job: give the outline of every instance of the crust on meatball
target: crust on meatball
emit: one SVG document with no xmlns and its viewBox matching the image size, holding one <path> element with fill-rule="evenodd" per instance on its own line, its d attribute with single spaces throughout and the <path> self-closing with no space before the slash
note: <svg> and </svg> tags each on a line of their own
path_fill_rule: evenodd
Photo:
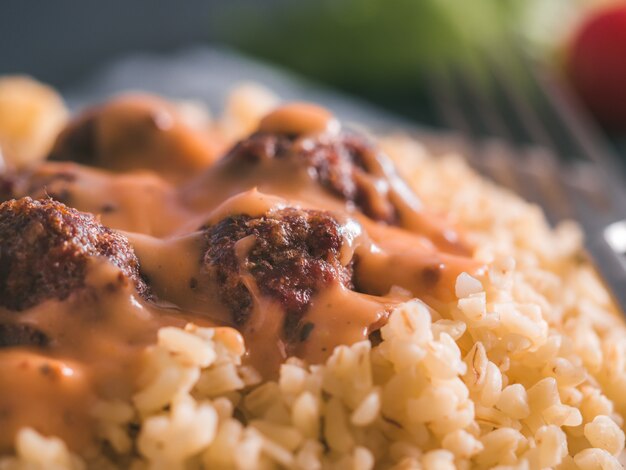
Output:
<svg viewBox="0 0 626 470">
<path fill-rule="evenodd" d="M 23 346 L 45 347 L 49 345 L 50 341 L 49 337 L 43 332 L 34 326 L 27 324 L 20 324 L 6 323 L 4 324 L 0 324 L 0 348 L 6 347 Z"/>
<path fill-rule="evenodd" d="M 382 186 L 389 188 L 390 184 L 379 162 L 384 157 L 363 137 L 352 133 L 330 134 L 323 134 L 301 137 L 278 133 L 258 132 L 237 143 L 225 157 L 225 161 L 234 164 L 254 164 L 263 160 L 280 159 L 296 159 L 309 169 L 308 173 L 329 191 L 355 206 L 372 219 L 397 225 L 399 217 L 397 210 L 387 191 L 381 191 Z"/>
<path fill-rule="evenodd" d="M 286 314 L 284 328 L 285 335 L 289 338 L 295 337 L 300 327 L 299 322 L 317 291 L 333 283 L 340 283 L 352 289 L 352 265 L 342 266 L 339 256 L 343 241 L 340 225 L 328 212 L 287 208 L 271 212 L 261 217 L 254 218 L 247 215 L 236 215 L 228 217 L 215 224 L 205 228 L 206 249 L 203 258 L 203 267 L 217 286 L 220 297 L 231 312 L 233 321 L 237 325 L 244 325 L 252 312 L 253 297 L 243 279 L 244 275 L 251 275 L 260 294 L 270 298 L 281 306 Z"/>
<path fill-rule="evenodd" d="M 90 214 L 83 213 L 51 199 L 34 200 L 26 197 L 21 199 L 7 201 L 0 205 L 0 306 L 19 311 L 32 307 L 48 299 L 63 300 L 86 285 L 88 262 L 93 257 L 104 257 L 119 269 L 123 278 L 132 280 L 139 294 L 145 297 L 149 291 L 139 272 L 139 263 L 127 239 L 120 234 L 102 225 Z"/>
</svg>

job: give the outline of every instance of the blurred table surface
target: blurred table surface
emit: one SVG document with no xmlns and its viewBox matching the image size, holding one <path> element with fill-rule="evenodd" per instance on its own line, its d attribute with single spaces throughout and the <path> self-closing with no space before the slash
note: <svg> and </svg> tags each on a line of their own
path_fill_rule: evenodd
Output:
<svg viewBox="0 0 626 470">
<path fill-rule="evenodd" d="M 151 53 L 131 54 L 100 66 L 82 80 L 60 90 L 73 111 L 121 92 L 130 90 L 151 92 L 175 99 L 199 100 L 218 112 L 223 108 L 228 93 L 238 85 L 252 82 L 265 86 L 283 100 L 306 100 L 318 103 L 329 108 L 343 121 L 358 123 L 383 132 L 401 129 L 413 132 L 418 128 L 417 124 L 354 97 L 350 97 L 292 74 L 288 71 L 245 56 L 227 48 L 198 46 L 182 50 L 176 53 Z"/>
</svg>

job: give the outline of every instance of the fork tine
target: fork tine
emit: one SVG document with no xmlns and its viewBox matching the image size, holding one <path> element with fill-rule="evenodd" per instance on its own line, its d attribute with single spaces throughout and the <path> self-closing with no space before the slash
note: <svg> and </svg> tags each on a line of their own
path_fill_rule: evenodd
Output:
<svg viewBox="0 0 626 470">
<path fill-rule="evenodd" d="M 426 76 L 429 83 L 429 88 L 434 94 L 434 104 L 440 119 L 447 127 L 454 129 L 462 133 L 466 138 L 470 138 L 473 134 L 471 126 L 468 121 L 466 116 L 462 111 L 462 107 L 459 106 L 459 98 L 455 88 L 450 81 L 450 77 L 441 66 Z"/>
<path fill-rule="evenodd" d="M 536 155 L 531 158 L 528 154 L 538 153 L 517 149 L 511 143 L 518 131 L 508 119 L 497 118 L 500 116 L 511 116 L 509 110 L 504 110 L 501 103 L 494 94 L 493 90 L 500 80 L 499 75 L 493 71 L 489 63 L 486 63 L 483 87 L 478 83 L 476 78 L 470 75 L 459 80 L 460 74 L 456 74 L 457 87 L 465 98 L 465 103 L 472 103 L 472 108 L 481 111 L 482 121 L 488 132 L 497 138 L 487 140 L 477 148 L 482 164 L 481 170 L 497 182 L 513 190 L 530 202 L 538 204 L 546 210 L 550 222 L 555 222 L 569 214 L 563 209 L 565 197 L 555 198 L 546 180 L 539 177 L 543 171 L 538 171 Z M 514 113 L 519 114 L 517 102 L 507 103 Z M 552 171 L 556 171 L 556 164 Z"/>
<path fill-rule="evenodd" d="M 585 117 L 577 108 L 569 94 L 526 56 L 522 56 L 539 91 L 544 98 L 555 120 L 563 128 L 565 137 L 587 158 L 587 163 L 574 165 L 565 186 L 577 213 L 577 218 L 585 230 L 585 245 L 598 273 L 604 280 L 622 314 L 626 314 L 626 246 L 621 242 L 626 235 L 626 223 L 623 219 L 626 212 L 626 194 L 623 187 L 624 168 L 615 156 L 602 144 L 591 123 L 585 122 Z"/>
<path fill-rule="evenodd" d="M 625 170 L 618 157 L 603 144 L 595 127 L 585 116 L 575 101 L 573 94 L 568 91 L 565 84 L 557 84 L 553 78 L 539 67 L 535 61 L 524 55 L 523 59 L 527 65 L 527 69 L 531 77 L 535 82 L 539 91 L 551 109 L 555 119 L 562 128 L 571 144 L 577 148 L 582 155 L 592 162 L 596 163 L 601 179 L 607 183 L 597 195 L 605 199 L 603 204 L 607 209 L 620 214 L 621 217 L 626 216 L 626 193 L 622 182 L 625 175 Z"/>
<path fill-rule="evenodd" d="M 461 133 L 463 143 L 462 147 L 463 151 L 463 156 L 472 167 L 481 173 L 485 173 L 484 163 L 477 156 L 475 146 L 475 133 L 468 116 L 464 113 L 458 91 L 445 67 L 438 67 L 432 71 L 427 77 L 429 84 L 429 89 L 434 93 L 434 105 L 436 110 L 443 125 L 449 128 Z"/>
<path fill-rule="evenodd" d="M 624 221 L 610 223 L 607 227 L 607 221 L 602 212 L 598 211 L 593 202 L 581 189 L 586 184 L 584 180 L 589 177 L 589 171 L 597 170 L 597 167 L 591 167 L 589 163 L 570 166 L 567 170 L 568 176 L 566 186 L 569 197 L 574 201 L 578 220 L 585 221 L 585 243 L 588 254 L 599 275 L 603 280 L 615 302 L 621 309 L 624 315 L 626 304 L 626 265 L 624 255 L 626 248 L 624 244 L 626 237 L 626 226 Z"/>
<path fill-rule="evenodd" d="M 470 165 L 480 173 L 503 185 L 512 180 L 506 174 L 499 160 L 492 158 L 485 158 L 485 153 L 478 142 L 481 138 L 481 133 L 477 128 L 475 120 L 466 110 L 467 100 L 463 89 L 459 87 L 457 78 L 450 68 L 442 64 L 430 78 L 431 89 L 435 95 L 435 106 L 439 113 L 441 119 L 445 125 L 462 133 L 466 143 L 464 156 Z"/>
<path fill-rule="evenodd" d="M 527 150 L 527 171 L 533 174 L 536 184 L 542 196 L 544 202 L 543 207 L 549 221 L 552 225 L 556 225 L 561 220 L 574 218 L 575 214 L 571 203 L 565 191 L 561 182 L 563 177 L 561 173 L 558 159 L 552 151 L 542 147 L 532 147 Z"/>
<path fill-rule="evenodd" d="M 523 96 L 514 84 L 517 80 L 518 83 L 521 77 L 512 75 L 510 68 L 504 65 L 502 58 L 487 50 L 485 52 L 486 61 L 489 65 L 488 69 L 493 78 L 494 85 L 501 91 L 503 97 L 517 118 L 520 125 L 520 129 L 524 136 L 526 141 L 554 152 L 556 147 L 553 139 L 546 130 L 536 112 L 528 102 L 528 97 Z M 509 63 L 514 59 L 509 56 Z"/>
<path fill-rule="evenodd" d="M 427 74 L 426 79 L 429 85 L 429 89 L 433 94 L 433 103 L 442 124 L 447 127 L 461 133 L 463 144 L 460 148 L 463 156 L 470 165 L 478 172 L 489 177 L 495 181 L 502 182 L 505 178 L 499 168 L 499 163 L 496 159 L 486 158 L 480 150 L 477 142 L 481 137 L 476 129 L 471 116 L 465 111 L 465 105 L 462 92 L 457 85 L 457 81 L 447 66 L 441 65 Z"/>
<path fill-rule="evenodd" d="M 498 183 L 518 193 L 526 192 L 523 184 L 517 172 L 518 164 L 516 153 L 506 141 L 498 139 L 486 139 L 480 146 L 481 158 L 485 163 L 489 175 Z"/>
<path fill-rule="evenodd" d="M 476 169 L 498 183 L 513 190 L 529 201 L 542 207 L 550 223 L 555 224 L 559 221 L 575 215 L 571 197 L 558 182 L 564 177 L 560 173 L 559 161 L 562 161 L 551 136 L 545 130 L 542 118 L 514 85 L 515 77 L 511 77 L 510 71 L 491 53 L 485 52 L 483 86 L 473 74 L 463 75 L 452 66 L 440 68 L 438 78 L 431 80 L 436 96 L 436 103 L 445 122 L 462 130 L 469 140 L 474 142 L 470 160 Z M 510 144 L 514 134 L 523 134 L 524 141 L 533 143 L 517 149 Z M 513 116 L 517 119 L 517 129 L 511 122 Z M 494 92 L 495 88 L 500 91 L 500 102 Z M 493 137 L 488 139 L 483 138 L 485 131 Z M 478 113 L 478 119 L 471 117 L 472 112 Z M 508 116 L 509 119 L 501 119 L 497 116 Z"/>
<path fill-rule="evenodd" d="M 512 61 L 529 84 L 521 91 L 509 78 L 512 71 L 488 59 L 485 78 L 488 92 L 475 83 L 476 77 L 459 75 L 457 70 L 444 70 L 444 79 L 436 81 L 435 92 L 440 110 L 442 97 L 448 110 L 442 114 L 447 123 L 458 130 L 460 121 L 465 135 L 475 142 L 472 161 L 475 167 L 495 180 L 515 190 L 527 199 L 539 203 L 545 210 L 551 222 L 575 215 L 585 228 L 587 249 L 622 310 L 626 308 L 626 243 L 610 244 L 620 237 L 626 237 L 626 220 L 618 222 L 626 210 L 626 193 L 620 185 L 616 185 L 621 169 L 610 153 L 604 151 L 576 118 L 556 90 L 549 88 L 545 81 L 532 66 L 525 62 L 526 58 L 513 41 Z M 526 146 L 521 149 L 507 144 L 518 130 L 522 132 Z M 532 92 L 533 104 L 526 102 L 526 92 Z M 609 171 L 609 178 L 603 178 L 598 172 Z M 504 100 L 498 100 L 497 91 L 502 93 Z M 572 159 L 576 157 L 580 160 L 575 165 Z M 615 206 L 620 208 L 618 219 Z M 603 181 L 608 183 L 608 189 L 603 186 Z M 493 138 L 485 140 L 485 134 Z M 608 199 L 601 196 L 607 192 Z"/>
<path fill-rule="evenodd" d="M 487 52 L 486 55 L 494 85 L 498 87 L 512 112 L 518 119 L 521 131 L 524 135 L 525 141 L 533 143 L 521 151 L 524 155 L 525 165 L 519 172 L 531 174 L 528 179 L 532 180 L 534 193 L 528 199 L 541 205 L 544 210 L 549 221 L 554 224 L 560 220 L 573 217 L 574 213 L 566 193 L 558 183 L 561 178 L 559 170 L 559 158 L 555 152 L 556 146 L 552 137 L 546 132 L 541 118 L 525 97 L 514 84 L 520 77 L 512 77 L 509 69 L 503 65 L 502 60 Z"/>
<path fill-rule="evenodd" d="M 486 75 L 479 76 L 471 68 L 464 74 L 458 67 L 451 70 L 455 85 L 458 90 L 460 95 L 464 97 L 464 102 L 475 114 L 473 121 L 475 121 L 475 125 L 480 127 L 482 131 L 491 137 L 511 141 L 513 137 L 511 129 L 503 119 L 497 103 L 491 94 L 489 88 L 490 83 L 484 80 L 490 78 Z M 483 80 L 481 83 L 481 76 Z"/>
</svg>

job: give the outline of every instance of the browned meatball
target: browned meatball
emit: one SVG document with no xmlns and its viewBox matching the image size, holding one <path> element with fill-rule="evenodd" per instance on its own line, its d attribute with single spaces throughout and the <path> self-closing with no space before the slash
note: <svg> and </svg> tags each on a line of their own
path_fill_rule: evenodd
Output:
<svg viewBox="0 0 626 470">
<path fill-rule="evenodd" d="M 51 199 L 37 200 L 26 197 L 21 199 L 7 201 L 0 205 L 0 305 L 12 310 L 23 310 L 34 306 L 47 299 L 65 300 L 69 295 L 85 286 L 85 279 L 89 259 L 96 256 L 105 257 L 121 270 L 121 279 L 131 279 L 140 294 L 146 296 L 148 291 L 145 283 L 141 280 L 138 261 L 126 238 L 102 225 L 91 215 L 77 211 Z"/>
<path fill-rule="evenodd" d="M 49 345 L 50 341 L 49 337 L 40 330 L 33 326 L 28 324 L 16 324 L 8 323 L 6 324 L 0 324 L 0 348 L 18 346 L 26 346 L 45 347 Z"/>
<path fill-rule="evenodd" d="M 343 241 L 339 224 L 328 212 L 287 208 L 256 218 L 245 215 L 231 216 L 205 229 L 207 246 L 203 260 L 203 267 L 217 286 L 220 297 L 232 313 L 234 323 L 244 325 L 252 310 L 252 297 L 242 279 L 244 273 L 249 273 L 253 278 L 261 294 L 267 296 L 280 304 L 286 313 L 284 332 L 289 339 L 298 336 L 300 327 L 299 322 L 317 291 L 334 283 L 340 283 L 351 288 L 352 265 L 342 266 L 339 256 Z M 243 257 L 236 247 L 237 242 L 251 236 L 251 245 L 245 248 Z"/>
<path fill-rule="evenodd" d="M 149 95 L 126 95 L 111 100 L 99 106 L 92 107 L 73 119 L 59 135 L 49 156 L 51 160 L 68 160 L 88 165 L 106 168 L 115 171 L 126 171 L 140 169 L 150 169 L 161 172 L 165 176 L 170 176 L 194 172 L 207 166 L 215 159 L 216 145 L 207 132 L 190 125 L 186 120 L 182 118 L 172 104 L 158 97 Z"/>
<path fill-rule="evenodd" d="M 3 202 L 14 197 L 16 180 L 16 176 L 13 174 L 8 174 L 0 174 L 0 202 Z"/>
<path fill-rule="evenodd" d="M 0 175 L 0 202 L 27 196 L 37 199 L 46 198 L 51 198 L 65 204 L 71 204 L 71 199 L 72 187 L 77 178 L 76 174 L 66 171 L 47 171 L 45 166 L 32 170 L 9 172 Z"/>
<path fill-rule="evenodd" d="M 86 111 L 71 121 L 58 136 L 54 146 L 48 158 L 51 160 L 66 160 L 89 165 L 97 165 L 99 162 L 99 150 L 97 130 L 97 120 L 98 114 L 97 107 Z"/>
<path fill-rule="evenodd" d="M 225 157 L 225 162 L 239 165 L 244 164 L 253 164 L 263 160 L 274 159 L 299 159 L 309 170 L 309 174 L 330 191 L 358 208 L 372 219 L 397 225 L 399 217 L 398 212 L 387 191 L 380 191 L 381 187 L 390 187 L 382 167 L 387 163 L 381 162 L 387 158 L 380 153 L 364 138 L 353 133 L 327 134 L 301 137 L 274 133 L 258 132 L 239 142 Z"/>
</svg>

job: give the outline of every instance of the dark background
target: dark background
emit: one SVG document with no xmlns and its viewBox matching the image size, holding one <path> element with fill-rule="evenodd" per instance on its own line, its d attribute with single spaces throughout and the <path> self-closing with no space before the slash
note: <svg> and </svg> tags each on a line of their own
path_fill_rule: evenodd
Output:
<svg viewBox="0 0 626 470">
<path fill-rule="evenodd" d="M 25 73 L 60 88 L 70 86 L 105 61 L 136 51 L 174 51 L 187 45 L 220 40 L 212 25 L 216 17 L 220 15 L 226 6 L 245 9 L 254 0 L 211 1 L 195 0 L 173 1 L 132 0 L 78 1 L 62 0 L 48 1 L 26 0 L 2 0 L 0 8 L 0 74 Z M 265 2 L 269 7 L 280 2 L 275 0 Z"/>
</svg>

